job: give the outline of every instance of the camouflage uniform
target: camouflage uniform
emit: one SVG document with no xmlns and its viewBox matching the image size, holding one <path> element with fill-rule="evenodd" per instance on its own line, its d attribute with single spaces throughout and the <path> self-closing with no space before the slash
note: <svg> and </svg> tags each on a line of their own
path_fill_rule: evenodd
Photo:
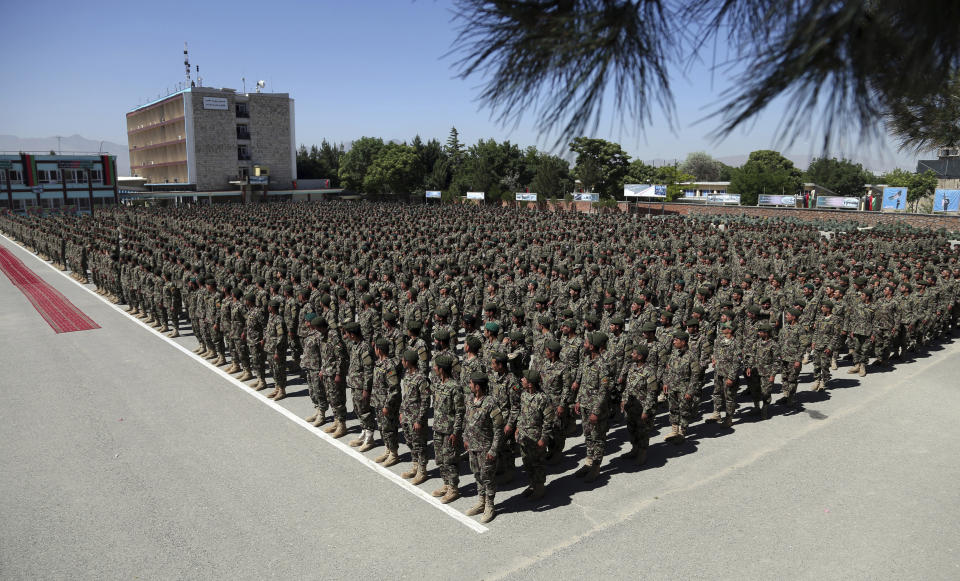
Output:
<svg viewBox="0 0 960 581">
<path fill-rule="evenodd" d="M 469 454 L 469 463 L 477 485 L 478 497 L 485 497 L 487 503 L 493 503 L 496 491 L 495 476 L 498 454 L 503 434 L 504 420 L 497 402 L 493 396 L 485 395 L 478 400 L 472 396 L 465 404 L 465 411 L 463 439 Z M 487 458 L 492 455 L 492 460 Z"/>
<path fill-rule="evenodd" d="M 444 485 L 456 488 L 459 484 L 459 470 L 457 464 L 458 451 L 456 444 L 449 441 L 451 436 L 461 437 L 464 425 L 465 403 L 462 388 L 454 379 L 448 378 L 442 381 L 435 380 L 431 389 L 433 404 L 434 416 L 433 431 L 435 460 L 440 470 Z"/>
<path fill-rule="evenodd" d="M 398 447 L 399 409 L 401 396 L 400 389 L 400 379 L 397 369 L 398 363 L 396 359 L 387 357 L 377 361 L 374 367 L 371 396 L 371 406 L 376 416 L 378 428 L 387 450 L 396 451 Z"/>
<path fill-rule="evenodd" d="M 627 428 L 629 433 L 632 446 L 638 450 L 646 450 L 649 445 L 650 435 L 655 432 L 654 421 L 656 413 L 657 397 L 660 392 L 656 368 L 646 361 L 642 362 L 635 362 L 631 361 L 626 368 L 626 384 L 621 401 L 626 417 Z M 643 413 L 648 415 L 646 421 L 642 417 Z"/>
<path fill-rule="evenodd" d="M 531 485 L 542 486 L 545 482 L 546 474 L 545 461 L 547 449 L 547 445 L 551 438 L 556 411 L 556 407 L 547 394 L 539 390 L 531 392 L 524 390 L 520 397 L 520 410 L 517 422 L 517 440 L 520 450 L 522 463 L 529 476 Z M 539 446 L 541 439 L 545 445 Z"/>
<path fill-rule="evenodd" d="M 595 357 L 585 359 L 581 371 L 580 387 L 577 391 L 576 401 L 579 405 L 580 415 L 584 433 L 587 458 L 595 466 L 599 466 L 605 454 L 605 441 L 608 428 L 611 378 L 609 365 L 604 354 L 599 354 Z M 596 418 L 595 423 L 589 419 L 592 413 Z"/>
<path fill-rule="evenodd" d="M 431 399 L 430 385 L 426 377 L 418 369 L 404 375 L 400 383 L 401 398 L 400 409 L 400 417 L 403 433 L 407 444 L 410 448 L 412 461 L 425 471 L 428 459 L 426 450 L 427 430 L 427 421 Z M 414 424 L 420 424 L 420 430 L 414 430 Z"/>
</svg>

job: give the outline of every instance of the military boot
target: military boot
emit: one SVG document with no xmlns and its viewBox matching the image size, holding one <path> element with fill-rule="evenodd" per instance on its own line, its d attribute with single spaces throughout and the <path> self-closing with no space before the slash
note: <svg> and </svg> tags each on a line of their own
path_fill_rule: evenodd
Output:
<svg viewBox="0 0 960 581">
<path fill-rule="evenodd" d="M 828 380 L 821 380 L 818 390 L 822 392 L 826 389 L 828 384 Z"/>
<path fill-rule="evenodd" d="M 259 377 L 256 384 L 253 387 L 255 391 L 261 391 L 267 388 L 267 384 L 264 378 L 263 377 Z"/>
<path fill-rule="evenodd" d="M 330 434 L 334 438 L 340 438 L 347 434 L 347 429 L 345 423 L 345 421 L 341 420 L 337 420 L 338 424 L 336 425 L 336 429 Z"/>
<path fill-rule="evenodd" d="M 836 370 L 838 369 L 837 360 L 836 354 L 835 353 L 831 355 L 831 359 L 830 368 L 832 370 Z"/>
<path fill-rule="evenodd" d="M 858 375 L 861 377 L 865 377 L 867 374 L 866 368 L 866 364 L 862 362 L 859 366 L 858 371 Z"/>
<path fill-rule="evenodd" d="M 459 490 L 457 486 L 448 485 L 446 492 L 443 496 L 440 501 L 441 504 L 448 504 L 460 498 L 460 494 Z"/>
<path fill-rule="evenodd" d="M 389 451 L 387 459 L 383 463 L 383 467 L 390 467 L 399 463 L 399 458 L 397 449 L 396 448 Z"/>
<path fill-rule="evenodd" d="M 597 480 L 599 476 L 600 466 L 601 465 L 600 461 L 594 461 L 584 479 L 585 482 L 593 482 Z"/>
<path fill-rule="evenodd" d="M 271 399 L 275 401 L 281 401 L 279 400 L 285 399 L 286 395 L 285 387 L 280 387 L 277 392 Z"/>
<path fill-rule="evenodd" d="M 361 452 L 365 452 L 375 447 L 374 436 L 373 430 L 365 430 L 365 438 L 363 444 L 357 450 Z"/>
<path fill-rule="evenodd" d="M 482 496 L 478 498 L 477 504 L 468 509 L 465 513 L 466 516 L 474 516 L 483 513 L 485 508 L 485 497 Z"/>
<path fill-rule="evenodd" d="M 851 368 L 846 372 L 849 374 L 855 374 L 859 372 L 859 368 L 860 364 L 858 364 L 851 366 Z"/>
<path fill-rule="evenodd" d="M 726 414 L 728 415 L 723 419 L 722 426 L 725 428 L 730 428 L 732 425 L 732 417 L 730 414 Z"/>
<path fill-rule="evenodd" d="M 674 440 L 674 443 L 680 444 L 686 439 L 688 427 L 682 424 L 679 427 L 679 433 L 678 438 Z"/>
<path fill-rule="evenodd" d="M 209 349 L 206 355 L 204 355 L 204 358 L 208 360 L 215 360 L 217 359 L 219 355 L 215 349 Z"/>
<path fill-rule="evenodd" d="M 533 485 L 532 494 L 528 495 L 530 500 L 538 500 L 542 498 L 545 494 L 545 488 L 544 483 L 538 482 Z"/>
<path fill-rule="evenodd" d="M 238 381 L 244 382 L 248 381 L 253 378 L 253 376 L 250 371 L 251 370 L 243 370 L 243 374 L 238 377 Z"/>
<path fill-rule="evenodd" d="M 380 455 L 378 456 L 373 460 L 377 463 L 382 463 L 388 458 L 389 454 L 389 450 L 384 450 L 384 452 Z"/>
<path fill-rule="evenodd" d="M 357 447 L 361 446 L 364 442 L 365 438 L 365 430 L 361 429 L 360 433 L 353 439 L 348 442 L 351 447 Z"/>
<path fill-rule="evenodd" d="M 179 329 L 175 326 L 172 331 L 169 335 L 169 337 L 174 338 L 180 337 Z"/>
<path fill-rule="evenodd" d="M 434 490 L 431 494 L 435 497 L 444 497 L 447 492 L 449 487 L 447 484 L 443 484 L 440 489 Z"/>
<path fill-rule="evenodd" d="M 323 430 L 324 432 L 329 434 L 335 432 L 338 428 L 340 424 L 340 420 L 335 417 L 334 420 L 333 425 L 329 426 Z"/>
<path fill-rule="evenodd" d="M 239 368 L 236 361 L 235 361 L 231 363 L 231 365 L 224 371 L 229 374 L 233 374 L 240 370 L 239 369 Z"/>
<path fill-rule="evenodd" d="M 574 474 L 575 477 L 582 477 L 586 475 L 590 471 L 593 464 L 593 459 L 589 457 L 585 459 L 584 463 Z"/>
<path fill-rule="evenodd" d="M 218 367 L 225 365 L 226 365 L 227 361 L 224 355 L 221 353 L 214 362 L 214 365 Z"/>
<path fill-rule="evenodd" d="M 313 427 L 319 427 L 326 423 L 326 416 L 324 410 L 318 410 L 317 415 L 312 423 Z"/>
<path fill-rule="evenodd" d="M 311 423 L 315 420 L 316 420 L 317 416 L 320 412 L 319 408 L 315 408 L 314 413 L 308 417 L 304 418 L 304 421 Z"/>
<path fill-rule="evenodd" d="M 706 422 L 717 422 L 721 421 L 721 415 L 720 411 L 714 411 L 712 415 L 705 419 Z"/>
<path fill-rule="evenodd" d="M 822 391 L 822 380 L 817 379 L 811 387 L 811 391 Z"/>
<path fill-rule="evenodd" d="M 671 424 L 671 433 L 665 437 L 665 441 L 671 442 L 679 437 L 679 426 L 676 424 Z"/>
<path fill-rule="evenodd" d="M 401 473 L 401 477 L 405 479 L 410 479 L 417 475 L 418 468 L 418 464 L 415 462 L 413 462 L 408 470 Z"/>
<path fill-rule="evenodd" d="M 161 333 L 167 333 L 171 330 L 170 329 L 167 323 L 163 323 L 160 330 Z"/>
<path fill-rule="evenodd" d="M 428 480 L 427 472 L 425 464 L 422 464 L 418 467 L 416 476 L 411 480 L 411 484 L 415 485 L 419 485 Z"/>
</svg>

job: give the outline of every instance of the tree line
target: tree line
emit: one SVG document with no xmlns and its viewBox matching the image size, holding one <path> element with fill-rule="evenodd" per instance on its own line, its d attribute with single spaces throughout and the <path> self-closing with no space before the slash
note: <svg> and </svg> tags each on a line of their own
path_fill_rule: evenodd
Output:
<svg viewBox="0 0 960 581">
<path fill-rule="evenodd" d="M 727 192 L 740 194 L 742 205 L 755 205 L 761 194 L 798 194 L 804 182 L 812 182 L 840 196 L 863 196 L 866 183 L 908 187 L 908 199 L 915 205 L 921 199 L 932 195 L 937 183 L 933 173 L 918 174 L 898 169 L 878 177 L 851 160 L 825 157 L 815 158 L 805 172 L 796 168 L 793 162 L 777 151 L 755 150 L 741 167 L 731 167 L 703 152 L 691 152 L 683 162 L 656 166 L 632 159 L 617 142 L 577 136 L 568 146 L 574 163 L 531 146 L 524 148 L 511 142 L 482 139 L 470 147 L 462 143 L 457 128 L 452 128 L 445 143 L 433 138 L 425 142 L 419 135 L 409 142 L 398 143 L 373 137 L 360 137 L 349 147 L 323 140 L 319 146 L 300 146 L 297 153 L 297 172 L 300 179 L 331 179 L 331 187 L 371 194 L 409 194 L 421 197 L 425 191 L 441 191 L 444 200 L 454 199 L 472 191 L 485 191 L 487 201 L 504 200 L 513 201 L 516 192 L 537 192 L 541 200 L 569 198 L 573 191 L 598 192 L 602 200 L 623 200 L 623 184 L 658 184 L 667 186 L 667 200 L 683 197 L 684 182 L 730 182 Z"/>
</svg>

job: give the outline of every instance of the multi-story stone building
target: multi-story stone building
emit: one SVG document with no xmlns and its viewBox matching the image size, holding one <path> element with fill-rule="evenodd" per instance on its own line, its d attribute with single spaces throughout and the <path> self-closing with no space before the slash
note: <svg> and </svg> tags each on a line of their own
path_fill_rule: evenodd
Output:
<svg viewBox="0 0 960 581">
<path fill-rule="evenodd" d="M 126 114 L 131 173 L 146 180 L 147 186 L 163 184 L 184 191 L 216 191 L 231 188 L 231 182 L 246 182 L 261 183 L 267 180 L 269 189 L 289 189 L 296 179 L 294 116 L 294 101 L 286 93 L 237 93 L 234 89 L 199 87 L 189 87 L 157 101 L 136 108 Z"/>
</svg>

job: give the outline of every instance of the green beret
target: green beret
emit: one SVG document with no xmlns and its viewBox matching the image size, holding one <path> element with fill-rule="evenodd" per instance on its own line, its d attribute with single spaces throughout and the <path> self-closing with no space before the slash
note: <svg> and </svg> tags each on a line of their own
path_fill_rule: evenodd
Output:
<svg viewBox="0 0 960 581">
<path fill-rule="evenodd" d="M 591 344 L 596 347 L 606 347 L 608 339 L 606 334 L 601 332 L 594 332 L 589 334 L 589 340 Z"/>
<path fill-rule="evenodd" d="M 361 331 L 361 325 L 357 322 L 349 322 L 344 325 L 344 329 L 347 333 L 356 334 L 360 335 Z"/>
<path fill-rule="evenodd" d="M 908 283 L 901 283 L 901 286 L 905 288 L 909 291 L 911 291 L 913 290 L 912 286 Z"/>
<path fill-rule="evenodd" d="M 269 301 L 268 306 L 277 309 L 279 309 L 282 305 L 281 301 L 274 299 Z"/>
<path fill-rule="evenodd" d="M 481 348 L 482 342 L 475 336 L 470 336 L 466 338 L 465 344 L 471 348 L 471 352 L 475 353 Z"/>
<path fill-rule="evenodd" d="M 539 295 L 535 298 L 535 302 L 545 304 L 549 302 L 549 300 L 546 296 L 540 295 Z"/>
<path fill-rule="evenodd" d="M 635 344 L 631 346 L 631 350 L 637 352 L 645 357 L 649 354 L 649 350 L 646 344 Z"/>
<path fill-rule="evenodd" d="M 831 309 L 835 306 L 833 301 L 828 299 L 824 299 L 821 303 L 821 306 L 825 306 L 831 308 Z"/>
<path fill-rule="evenodd" d="M 447 370 L 451 370 L 453 365 L 453 358 L 448 355 L 440 355 L 435 359 L 434 364 L 439 368 Z"/>
<path fill-rule="evenodd" d="M 216 286 L 216 280 L 213 278 L 207 278 L 204 282 L 205 286 L 206 285 Z"/>
<path fill-rule="evenodd" d="M 772 303 L 772 299 L 769 297 L 762 297 L 759 302 L 760 304 L 771 303 Z"/>
<path fill-rule="evenodd" d="M 373 300 L 373 296 L 369 293 L 364 293 L 361 298 L 362 302 L 367 303 L 371 303 Z"/>
<path fill-rule="evenodd" d="M 539 324 L 545 327 L 550 327 L 553 323 L 553 318 L 548 315 L 541 315 L 537 320 Z"/>
<path fill-rule="evenodd" d="M 410 363 L 417 364 L 419 360 L 419 356 L 417 352 L 413 350 L 408 349 L 403 352 L 402 356 L 404 360 Z"/>
<path fill-rule="evenodd" d="M 448 307 L 442 306 L 436 310 L 436 315 L 445 318 L 450 316 L 452 314 L 451 313 Z"/>
<path fill-rule="evenodd" d="M 622 327 L 624 326 L 624 320 L 622 316 L 618 315 L 614 316 L 610 319 L 610 324 L 615 325 Z"/>
<path fill-rule="evenodd" d="M 674 317 L 674 313 L 667 311 L 662 311 L 660 314 L 661 318 L 664 318 L 671 322 Z"/>
<path fill-rule="evenodd" d="M 640 328 L 641 332 L 656 332 L 657 327 L 656 323 L 652 321 L 645 322 Z"/>
<path fill-rule="evenodd" d="M 685 320 L 685 326 L 690 327 L 699 327 L 700 323 L 698 319 L 692 318 Z"/>
<path fill-rule="evenodd" d="M 248 294 L 244 296 L 244 300 L 253 303 L 256 301 L 256 295 L 252 293 L 248 293 Z"/>
<path fill-rule="evenodd" d="M 488 302 L 489 303 L 484 304 L 484 308 L 483 306 L 484 311 L 497 311 L 499 310 L 496 304 Z"/>
<path fill-rule="evenodd" d="M 795 308 L 791 308 L 786 311 L 795 317 L 799 317 L 802 313 L 803 312 L 799 309 Z"/>
<path fill-rule="evenodd" d="M 728 322 L 724 322 L 719 325 L 720 330 L 721 329 L 728 329 L 733 330 L 734 327 L 733 327 L 732 323 Z"/>
<path fill-rule="evenodd" d="M 441 341 L 446 341 L 450 340 L 450 334 L 449 330 L 445 329 L 441 329 L 435 333 L 434 336 L 435 339 Z"/>
<path fill-rule="evenodd" d="M 872 289 L 868 287 L 861 290 L 861 292 L 867 296 L 872 297 L 874 293 Z"/>
<path fill-rule="evenodd" d="M 500 327 L 498 323 L 494 322 L 487 322 L 484 326 L 485 330 L 489 331 L 495 334 L 499 333 Z"/>
<path fill-rule="evenodd" d="M 577 292 L 580 292 L 582 288 L 580 284 L 578 282 L 575 282 L 571 283 L 569 288 Z"/>
<path fill-rule="evenodd" d="M 306 314 L 304 318 L 308 322 L 312 321 L 313 320 L 317 317 L 317 313 L 311 312 Z"/>
<path fill-rule="evenodd" d="M 861 286 L 866 284 L 867 283 L 867 279 L 863 276 L 859 276 L 853 279 L 853 281 L 855 285 L 859 285 Z"/>
<path fill-rule="evenodd" d="M 562 326 L 566 326 L 572 330 L 577 328 L 576 322 L 571 318 L 567 318 L 567 319 L 563 321 Z"/>
<path fill-rule="evenodd" d="M 515 331 L 511 331 L 508 335 L 509 339 L 513 341 L 521 341 L 525 338 L 524 337 L 523 333 L 517 330 L 513 330 Z"/>
<path fill-rule="evenodd" d="M 814 291 L 816 290 L 816 287 L 811 283 L 806 283 L 808 284 L 804 284 L 803 287 L 804 289 L 808 289 Z"/>
<path fill-rule="evenodd" d="M 755 315 L 759 315 L 761 313 L 761 309 L 758 305 L 752 304 L 751 305 L 747 307 L 747 312 Z"/>
<path fill-rule="evenodd" d="M 375 342 L 375 347 L 384 351 L 389 350 L 390 344 L 389 340 L 383 337 L 379 337 Z"/>
<path fill-rule="evenodd" d="M 470 374 L 470 381 L 475 382 L 473 383 L 485 385 L 488 383 L 488 378 L 486 374 L 482 372 L 474 372 Z"/>
<path fill-rule="evenodd" d="M 687 332 L 683 331 L 675 331 L 672 336 L 676 339 L 681 339 L 685 341 L 689 339 L 689 335 Z"/>
<path fill-rule="evenodd" d="M 397 318 L 397 316 L 394 312 L 390 311 L 387 312 L 387 313 L 383 315 L 383 321 L 387 322 L 392 323 L 396 322 Z"/>
<path fill-rule="evenodd" d="M 706 315 L 706 311 L 703 307 L 698 305 L 699 306 L 695 306 L 692 310 L 693 313 L 697 313 L 701 315 Z"/>
<path fill-rule="evenodd" d="M 407 329 L 415 332 L 419 332 L 422 328 L 421 322 L 416 320 L 411 320 L 406 323 Z"/>
<path fill-rule="evenodd" d="M 507 354 L 502 352 L 498 351 L 491 354 L 491 359 L 497 362 L 503 363 L 505 364 L 508 360 Z"/>
<path fill-rule="evenodd" d="M 556 354 L 559 354 L 562 349 L 562 346 L 560 342 L 552 339 L 545 342 L 545 348 L 551 351 Z"/>
<path fill-rule="evenodd" d="M 600 321 L 599 317 L 592 313 L 589 313 L 583 317 L 583 320 L 592 324 L 595 326 L 599 325 Z"/>
<path fill-rule="evenodd" d="M 315 316 L 309 320 L 309 324 L 313 327 L 328 327 L 329 323 L 324 317 Z"/>
<path fill-rule="evenodd" d="M 324 294 L 323 296 L 322 294 L 320 301 L 323 306 L 330 306 L 332 300 L 330 295 L 328 294 Z"/>
<path fill-rule="evenodd" d="M 541 378 L 540 374 L 537 370 L 533 369 L 528 369 L 523 371 L 523 375 L 526 380 L 530 383 L 534 385 L 540 385 Z"/>
<path fill-rule="evenodd" d="M 603 304 L 606 305 L 612 305 L 616 304 L 616 300 L 612 297 L 608 297 L 603 300 Z"/>
<path fill-rule="evenodd" d="M 765 323 L 761 323 L 758 327 L 758 332 L 760 331 L 770 333 L 772 332 L 772 327 L 770 323 L 764 322 Z"/>
</svg>

